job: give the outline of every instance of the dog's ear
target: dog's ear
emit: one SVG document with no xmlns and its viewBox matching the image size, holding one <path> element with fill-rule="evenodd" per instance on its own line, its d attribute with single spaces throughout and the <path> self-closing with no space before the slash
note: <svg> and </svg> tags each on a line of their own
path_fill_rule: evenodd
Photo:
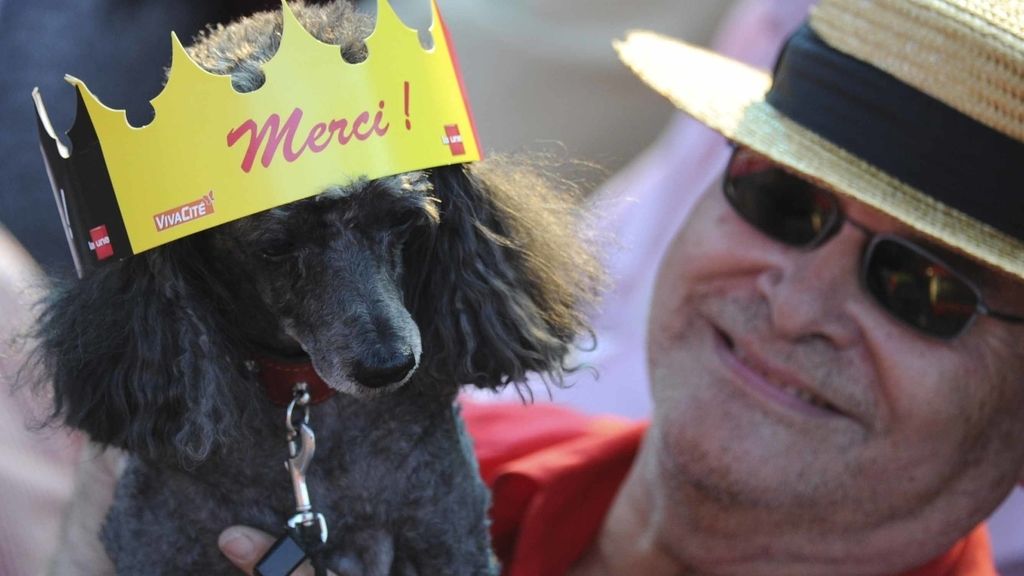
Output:
<svg viewBox="0 0 1024 576">
<path fill-rule="evenodd" d="M 185 239 L 95 270 L 83 279 L 56 290 L 44 304 L 38 326 L 40 376 L 53 383 L 54 418 L 87 432 L 93 440 L 153 457 L 171 457 L 193 462 L 204 459 L 235 429 L 241 408 L 231 387 L 240 384 L 222 315 L 214 312 L 218 299 L 215 282 L 207 275 L 194 239 Z"/>
<path fill-rule="evenodd" d="M 407 252 L 407 295 L 412 294 L 410 306 L 421 330 L 424 349 L 422 371 L 448 382 L 491 388 L 514 382 L 524 382 L 528 372 L 543 372 L 561 383 L 564 359 L 577 335 L 587 330 L 585 319 L 601 281 L 593 246 L 587 245 L 578 195 L 570 189 L 555 191 L 549 178 L 541 177 L 525 159 L 496 157 L 469 167 L 456 166 L 434 169 L 430 176 L 442 215 L 432 238 L 413 239 L 413 249 Z"/>
</svg>

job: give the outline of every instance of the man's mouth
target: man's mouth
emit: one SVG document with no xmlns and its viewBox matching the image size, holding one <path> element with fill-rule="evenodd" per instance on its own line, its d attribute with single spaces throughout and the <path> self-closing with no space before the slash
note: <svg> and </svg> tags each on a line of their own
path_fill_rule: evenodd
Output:
<svg viewBox="0 0 1024 576">
<path fill-rule="evenodd" d="M 790 407 L 802 408 L 802 413 L 818 416 L 846 416 L 846 414 L 826 399 L 813 391 L 798 378 L 781 368 L 773 366 L 737 344 L 731 336 L 719 329 L 715 328 L 725 353 L 727 364 L 739 375 L 741 380 L 762 395 Z M 785 398 L 793 399 L 786 403 Z"/>
</svg>

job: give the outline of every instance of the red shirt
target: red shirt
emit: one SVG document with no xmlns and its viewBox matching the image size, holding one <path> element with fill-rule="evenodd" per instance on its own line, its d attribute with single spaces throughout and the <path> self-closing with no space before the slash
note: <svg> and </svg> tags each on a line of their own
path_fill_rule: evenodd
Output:
<svg viewBox="0 0 1024 576">
<path fill-rule="evenodd" d="M 493 546 L 503 566 L 503 576 L 562 576 L 585 552 L 596 537 L 608 510 L 635 457 L 647 425 L 613 417 L 593 417 L 549 404 L 539 404 L 526 407 L 512 404 L 481 404 L 463 401 L 463 416 L 474 440 L 483 480 L 493 491 L 492 520 Z M 987 534 L 982 525 L 960 541 L 947 553 L 926 565 L 902 576 L 996 576 Z"/>
</svg>

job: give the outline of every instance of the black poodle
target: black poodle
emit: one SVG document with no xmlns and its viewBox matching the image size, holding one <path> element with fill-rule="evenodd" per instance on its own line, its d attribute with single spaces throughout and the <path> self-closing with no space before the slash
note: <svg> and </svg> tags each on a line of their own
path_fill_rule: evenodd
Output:
<svg viewBox="0 0 1024 576">
<path fill-rule="evenodd" d="M 102 540 L 120 575 L 232 573 L 216 546 L 218 533 L 230 524 L 248 524 L 278 534 L 295 507 L 291 482 L 281 463 L 286 457 L 284 410 L 269 401 L 251 367 L 253 359 L 308 360 L 329 387 L 341 393 L 309 409 L 318 444 L 307 478 L 314 506 L 327 516 L 330 537 L 320 559 L 341 575 L 399 575 L 496 574 L 487 531 L 488 498 L 454 402 L 460 384 L 491 388 L 523 381 L 530 370 L 561 378 L 564 358 L 577 334 L 585 330 L 584 310 L 598 287 L 598 266 L 579 230 L 577 194 L 557 192 L 522 161 L 496 158 L 468 167 L 439 168 L 324 190 L 320 195 L 230 223 L 93 271 L 82 280 L 55 291 L 45 305 L 39 327 L 42 376 L 54 386 L 55 416 L 99 442 L 125 449 L 131 457 L 102 530 Z M 267 12 L 206 33 L 189 52 L 198 63 L 217 74 L 231 74 L 236 88 L 245 92 L 261 85 L 260 64 L 273 56 L 280 38 L 281 14 Z M 364 57 L 369 22 L 344 1 L 322 6 L 294 6 L 298 19 L 318 39 L 341 46 L 351 61 Z"/>
</svg>

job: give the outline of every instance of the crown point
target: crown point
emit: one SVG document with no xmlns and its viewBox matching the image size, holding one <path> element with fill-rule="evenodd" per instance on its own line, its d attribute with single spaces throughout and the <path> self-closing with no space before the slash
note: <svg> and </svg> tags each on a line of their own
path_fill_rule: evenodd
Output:
<svg viewBox="0 0 1024 576">
<path fill-rule="evenodd" d="M 383 27 L 398 29 L 407 28 L 397 13 L 389 0 L 377 0 L 377 19 L 376 28 L 379 29 Z"/>
<path fill-rule="evenodd" d="M 430 0 L 431 12 L 431 23 L 430 28 L 432 31 L 440 19 L 440 12 L 436 2 L 436 0 Z"/>
<path fill-rule="evenodd" d="M 330 70 L 329 66 L 337 64 L 340 59 L 337 46 L 325 43 L 313 36 L 299 20 L 294 8 L 287 1 L 282 1 L 282 24 L 280 42 L 275 55 L 261 66 L 268 83 L 273 76 L 288 78 L 295 76 L 294 58 L 303 57 L 303 67 L 312 70 Z"/>
<path fill-rule="evenodd" d="M 202 77 L 210 74 L 193 60 L 182 42 L 175 32 L 171 32 L 171 46 L 172 50 L 170 70 L 166 84 L 169 85 L 174 81 L 176 74 L 182 74 L 187 70 L 192 73 L 198 73 Z"/>
<path fill-rule="evenodd" d="M 311 36 L 305 28 L 299 21 L 292 7 L 286 0 L 282 0 L 282 44 L 286 37 L 289 42 L 294 41 L 296 36 Z"/>
<path fill-rule="evenodd" d="M 417 31 L 405 25 L 397 13 L 389 0 L 377 0 L 376 24 L 373 31 L 365 41 L 372 54 L 379 43 L 388 51 L 394 48 L 394 40 L 398 38 L 416 38 L 417 45 L 419 43 Z"/>
<path fill-rule="evenodd" d="M 292 8 L 289 4 L 287 0 L 281 0 L 282 15 L 285 20 L 289 20 L 293 22 L 297 22 L 297 17 L 296 17 Z"/>
<path fill-rule="evenodd" d="M 181 76 L 202 77 L 211 76 L 211 74 L 204 69 L 191 58 L 177 34 L 173 32 L 171 34 L 171 64 L 167 81 L 163 89 L 157 98 L 163 95 L 172 84 L 176 82 L 176 78 Z"/>
<path fill-rule="evenodd" d="M 32 97 L 36 111 L 38 120 L 46 133 L 50 140 L 49 144 L 53 145 L 60 157 L 67 159 L 70 157 L 70 151 L 58 137 L 49 117 L 43 101 L 41 93 L 38 87 L 34 87 L 32 91 Z"/>
<path fill-rule="evenodd" d="M 428 29 L 434 41 L 431 50 L 436 49 L 438 42 L 448 43 L 446 26 L 437 4 L 435 0 L 430 0 L 431 16 L 431 23 Z M 440 40 L 437 39 L 440 35 Z"/>
<path fill-rule="evenodd" d="M 174 109 L 179 105 L 190 101 L 204 86 L 221 83 L 230 83 L 230 77 L 213 74 L 204 69 L 197 63 L 192 58 L 176 33 L 171 32 L 171 59 L 166 81 L 160 92 L 149 101 L 152 108 L 152 114 L 147 114 L 151 119 L 148 124 L 152 124 L 160 120 L 162 109 Z"/>
<path fill-rule="evenodd" d="M 379 22 L 382 16 L 386 11 L 386 15 L 392 17 L 397 18 L 397 13 L 396 13 L 388 0 L 377 0 L 377 17 Z"/>
<path fill-rule="evenodd" d="M 191 60 L 188 56 L 185 47 L 176 33 L 172 30 L 171 35 L 172 53 L 171 62 L 172 68 L 179 63 L 179 59 L 183 56 L 188 59 Z"/>
</svg>

